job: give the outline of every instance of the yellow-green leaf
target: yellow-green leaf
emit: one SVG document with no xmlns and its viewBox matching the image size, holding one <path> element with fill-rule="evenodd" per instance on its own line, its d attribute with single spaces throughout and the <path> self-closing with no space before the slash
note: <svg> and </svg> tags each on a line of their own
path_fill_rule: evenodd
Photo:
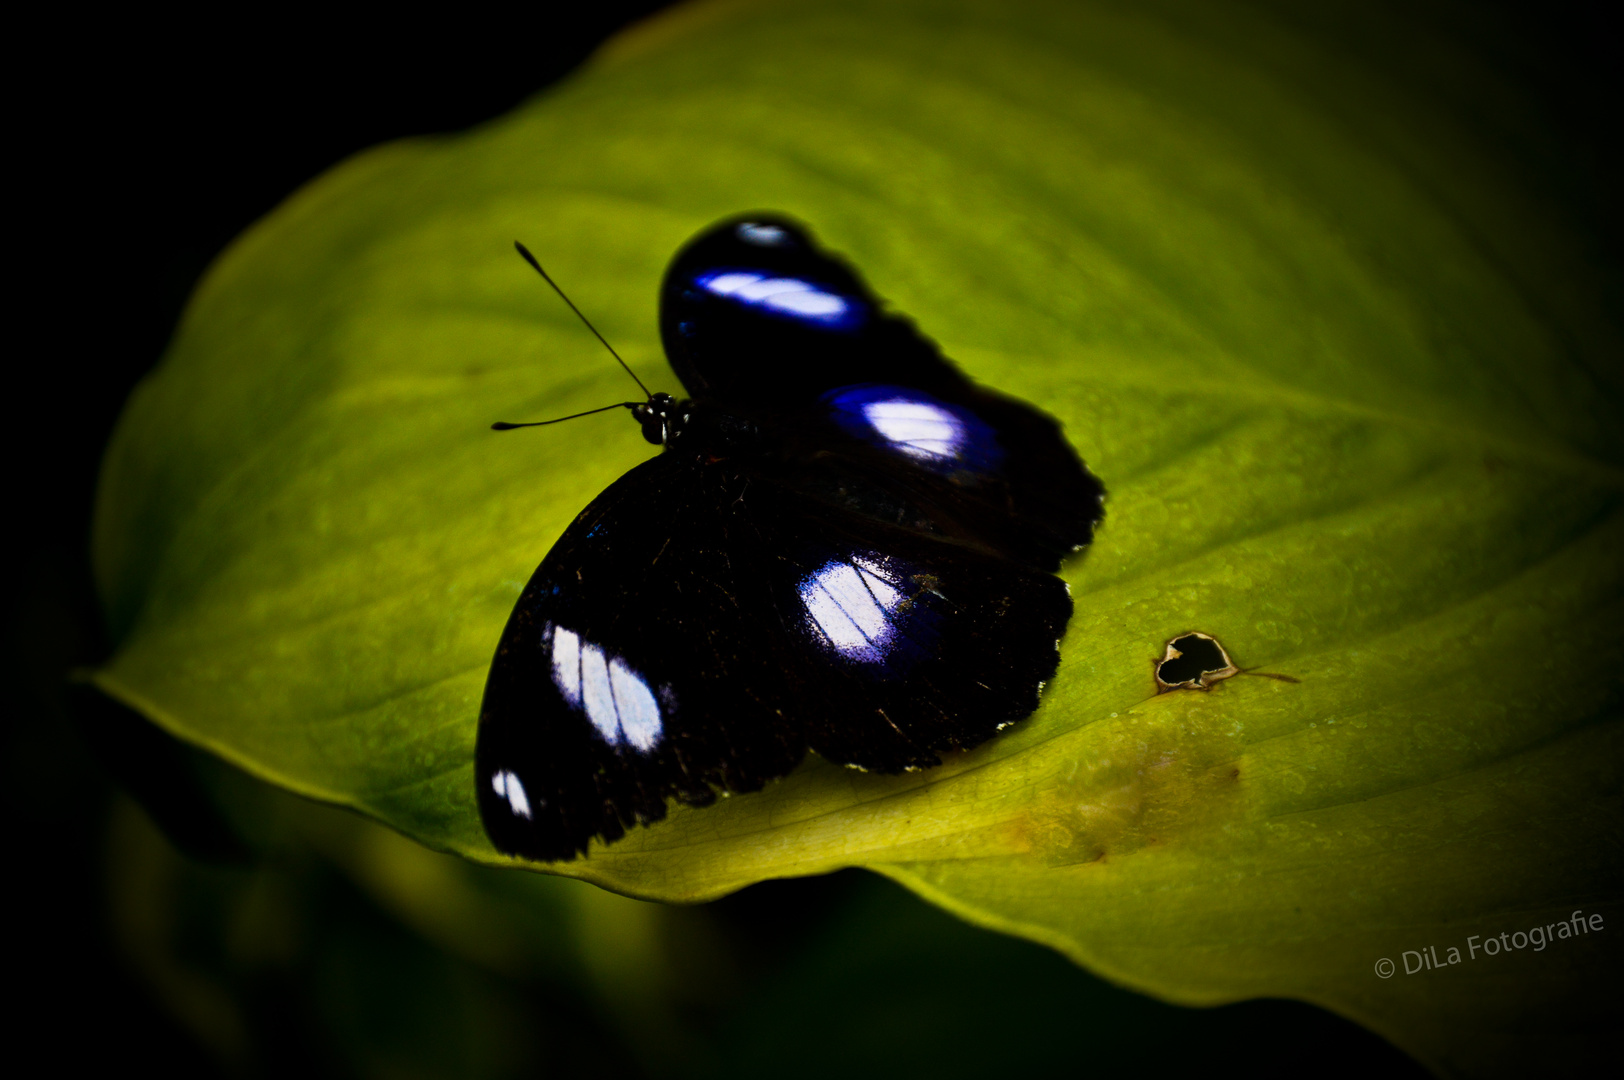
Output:
<svg viewBox="0 0 1624 1080">
<path fill-rule="evenodd" d="M 1184 1003 L 1295 996 L 1358 1018 L 1441 1070 L 1475 1073 L 1517 1066 L 1607 1008 L 1618 937 L 1571 915 L 1619 913 L 1619 726 L 1624 475 L 1618 340 L 1581 242 L 1506 147 L 1538 144 L 1508 105 L 1487 128 L 1469 105 L 1513 100 L 1484 66 L 1400 16 L 1356 5 L 1304 13 L 1229 3 L 885 3 L 714 3 L 682 7 L 616 41 L 581 76 L 508 117 L 460 137 L 396 143 L 350 161 L 301 191 L 231 248 L 200 286 L 168 357 L 132 400 L 106 461 L 94 540 L 99 580 L 119 650 L 95 681 L 175 734 L 289 789 L 367 812 L 431 846 L 496 863 L 474 808 L 472 757 L 479 697 L 495 640 L 524 580 L 576 512 L 650 449 L 618 413 L 524 435 L 493 436 L 489 421 L 561 414 L 624 398 L 624 377 L 510 251 L 515 236 L 531 246 L 655 389 L 679 391 L 659 351 L 654 299 L 664 263 L 683 240 L 719 216 L 760 207 L 798 215 L 977 378 L 1052 411 L 1111 494 L 1097 545 L 1065 568 L 1077 603 L 1058 675 L 1033 719 L 929 773 L 883 778 L 814 762 L 761 793 L 689 810 L 554 870 L 650 899 L 706 900 L 760 879 L 869 865 L 972 920 L 1040 940 L 1119 982 Z M 1154 664 L 1168 639 L 1191 630 L 1214 635 L 1245 672 L 1208 690 L 1155 694 Z M 1404 975 L 1405 951 L 1467 949 L 1461 964 Z M 1482 943 L 1538 926 L 1557 940 L 1490 955 Z"/>
</svg>

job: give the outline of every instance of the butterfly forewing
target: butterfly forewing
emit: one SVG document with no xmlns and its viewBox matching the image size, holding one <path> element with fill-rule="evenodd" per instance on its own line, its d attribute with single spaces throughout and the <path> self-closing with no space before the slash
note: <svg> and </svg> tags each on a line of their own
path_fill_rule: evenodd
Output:
<svg viewBox="0 0 1624 1080">
<path fill-rule="evenodd" d="M 804 737 L 784 723 L 787 690 L 772 672 L 772 658 L 749 647 L 759 636 L 739 592 L 736 523 L 718 510 L 731 496 L 724 473 L 664 454 L 634 469 L 604 492 L 568 529 L 527 584 L 506 627 L 492 665 L 482 709 L 478 754 L 482 807 L 489 832 L 501 849 L 540 859 L 570 858 L 595 834 L 612 840 L 633 822 L 659 819 L 669 795 L 703 803 L 716 788 L 743 792 L 789 770 L 805 753 Z"/>
<path fill-rule="evenodd" d="M 888 772 L 937 764 L 941 752 L 975 745 L 1036 707 L 1039 686 L 1052 674 L 1071 603 L 1059 579 L 956 543 L 813 501 L 749 459 L 701 459 L 662 455 L 618 480 L 573 523 L 527 585 L 504 632 L 486 689 L 478 749 L 482 807 L 489 832 L 501 849 L 539 859 L 570 858 L 594 836 L 614 839 L 633 823 L 661 818 L 669 797 L 704 804 L 719 790 L 748 792 L 789 771 L 810 747 L 833 761 Z"/>
</svg>

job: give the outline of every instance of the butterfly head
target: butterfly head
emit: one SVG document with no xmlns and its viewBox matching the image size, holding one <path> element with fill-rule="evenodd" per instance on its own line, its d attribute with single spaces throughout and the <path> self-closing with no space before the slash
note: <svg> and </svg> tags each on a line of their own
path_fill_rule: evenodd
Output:
<svg viewBox="0 0 1624 1080">
<path fill-rule="evenodd" d="M 644 438 L 651 444 L 663 445 L 669 442 L 676 432 L 679 402 L 669 393 L 660 392 L 649 395 L 648 401 L 631 406 L 632 414 L 641 426 Z"/>
</svg>

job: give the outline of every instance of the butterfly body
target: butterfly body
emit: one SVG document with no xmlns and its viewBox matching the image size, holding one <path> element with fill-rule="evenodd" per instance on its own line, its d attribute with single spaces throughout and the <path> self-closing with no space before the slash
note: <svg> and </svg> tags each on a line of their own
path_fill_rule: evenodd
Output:
<svg viewBox="0 0 1624 1080">
<path fill-rule="evenodd" d="M 973 747 L 1034 710 L 1071 611 L 1069 592 L 1053 572 L 1066 554 L 1089 542 L 1103 488 L 1079 463 L 1054 421 L 1025 404 L 970 383 L 904 320 L 882 311 L 856 276 L 786 221 L 756 216 L 718 225 L 677 255 L 662 293 L 662 330 L 673 365 L 692 397 L 652 396 L 633 410 L 646 438 L 665 449 L 612 484 L 569 527 L 526 585 L 499 643 L 482 707 L 476 765 L 483 822 L 499 850 L 542 860 L 573 858 L 596 836 L 612 842 L 626 827 L 663 818 L 669 798 L 703 806 L 722 792 L 750 792 L 791 771 L 810 750 L 836 762 L 880 772 L 932 767 L 944 752 Z"/>
</svg>

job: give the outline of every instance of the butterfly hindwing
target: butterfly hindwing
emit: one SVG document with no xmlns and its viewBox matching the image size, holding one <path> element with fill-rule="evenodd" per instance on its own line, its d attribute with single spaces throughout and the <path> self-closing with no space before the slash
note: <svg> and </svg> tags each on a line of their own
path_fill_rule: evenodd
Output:
<svg viewBox="0 0 1624 1080">
<path fill-rule="evenodd" d="M 839 459 L 846 470 L 866 474 L 900 491 L 898 497 L 936 507 L 936 517 L 955 522 L 958 534 L 1001 556 L 1052 573 L 1066 556 L 1089 543 L 1100 514 L 1104 488 L 1082 466 L 1054 420 L 1023 403 L 973 386 L 954 394 L 931 394 L 906 386 L 867 383 L 835 388 L 791 422 L 780 421 L 787 430 L 803 430 L 808 451 Z"/>
<path fill-rule="evenodd" d="M 763 578 L 773 591 L 774 627 L 784 635 L 785 674 L 792 683 L 797 717 L 810 747 L 829 760 L 887 774 L 939 764 L 941 753 L 978 746 L 1001 728 L 1030 714 L 1037 707 L 1039 690 L 1057 667 L 1059 641 L 1072 610 L 1069 592 L 1059 579 L 947 537 L 808 502 L 800 489 L 777 489 L 762 483 L 753 504 L 773 555 L 773 569 Z"/>
<path fill-rule="evenodd" d="M 836 386 L 879 380 L 927 388 L 962 378 L 906 320 L 885 312 L 852 268 L 818 250 L 804 231 L 792 222 L 772 216 L 754 216 L 723 224 L 702 234 L 677 254 L 662 284 L 660 311 L 662 341 L 671 364 L 691 396 L 746 410 L 793 408 Z"/>
<path fill-rule="evenodd" d="M 674 368 L 692 395 L 776 427 L 800 428 L 817 450 L 871 458 L 871 466 L 915 477 L 916 483 L 956 502 L 992 550 L 1046 570 L 1057 570 L 1062 558 L 1088 543 L 1101 512 L 1102 486 L 1083 466 L 1053 419 L 1026 403 L 973 384 L 908 319 L 887 311 L 850 266 L 818 249 L 800 226 L 780 217 L 753 214 L 708 230 L 679 253 L 666 275 L 661 298 L 662 337 Z"/>
</svg>

